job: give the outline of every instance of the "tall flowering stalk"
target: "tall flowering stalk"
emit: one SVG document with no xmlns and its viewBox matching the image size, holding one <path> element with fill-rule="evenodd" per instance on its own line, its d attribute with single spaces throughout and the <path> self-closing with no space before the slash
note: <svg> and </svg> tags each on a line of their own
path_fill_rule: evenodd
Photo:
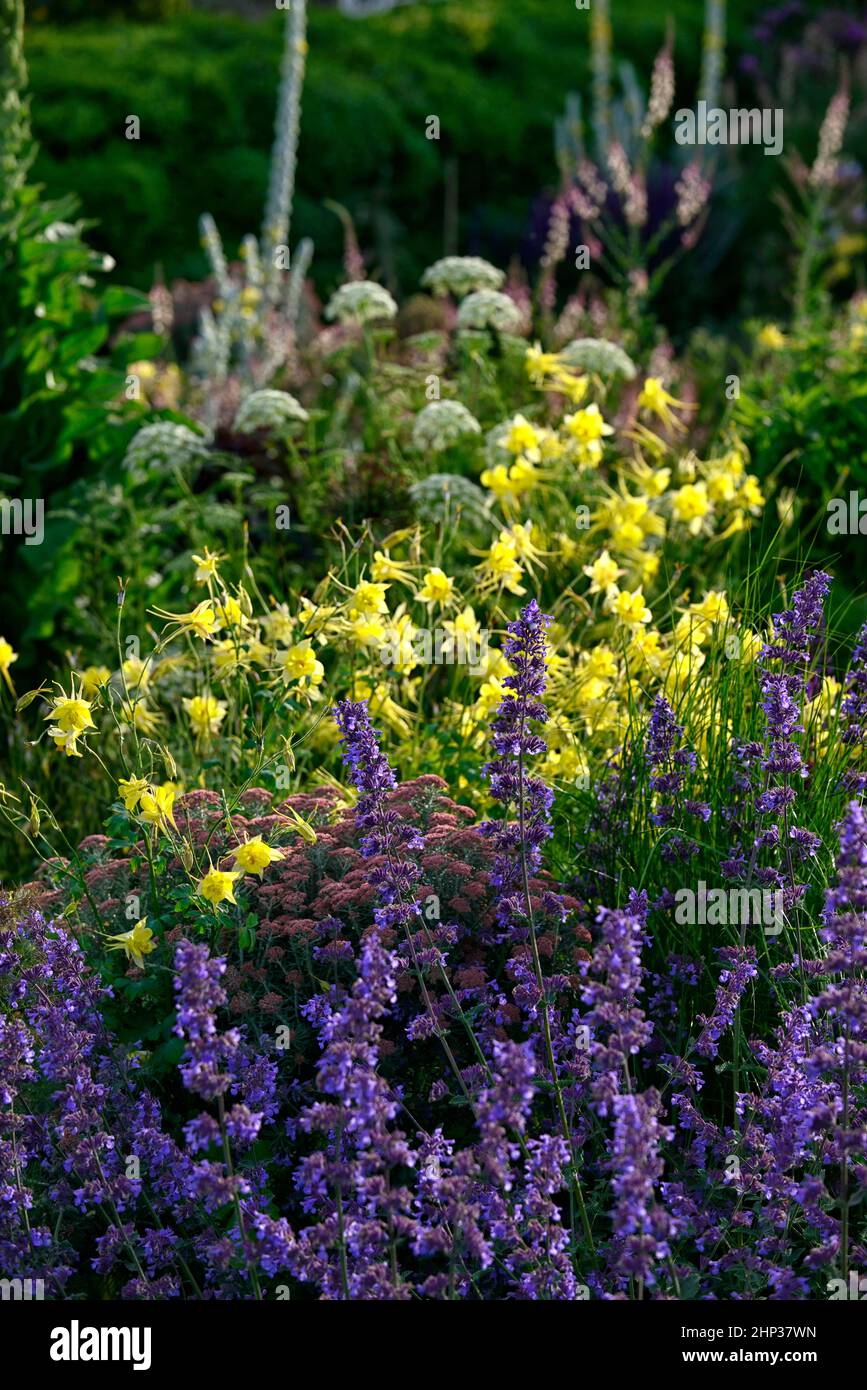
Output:
<svg viewBox="0 0 867 1390">
<path fill-rule="evenodd" d="M 408 857 L 424 849 L 424 841 L 419 831 L 388 805 L 388 794 L 397 786 L 397 778 L 379 745 L 381 734 L 372 726 L 366 702 L 342 701 L 335 706 L 334 717 L 343 736 L 343 759 L 360 794 L 355 813 L 356 826 L 362 833 L 359 849 L 365 858 L 382 857 L 383 863 L 371 870 L 370 881 L 378 891 L 379 903 L 373 914 L 378 930 L 402 929 L 428 1017 L 425 1024 L 439 1039 L 453 1073 L 468 1100 L 466 1084 L 425 979 L 423 965 L 427 963 L 441 967 L 445 986 L 460 1018 L 464 1023 L 481 1062 L 485 1060 L 444 969 L 446 960 L 439 946 L 428 936 L 428 950 L 420 955 L 416 937 L 425 924 L 416 894 L 422 871 L 417 859 Z"/>
<path fill-rule="evenodd" d="M 650 787 L 654 797 L 654 805 L 650 815 L 651 822 L 658 827 L 665 828 L 687 816 L 706 822 L 710 819 L 710 807 L 706 804 L 684 796 L 684 786 L 688 774 L 696 771 L 696 752 L 682 745 L 683 727 L 676 721 L 673 709 L 664 696 L 658 695 L 654 703 L 647 733 L 645 756 L 651 774 Z M 698 845 L 691 836 L 672 830 L 662 844 L 661 855 L 668 861 L 687 860 L 698 854 Z"/>
<path fill-rule="evenodd" d="M 819 936 L 829 947 L 821 967 L 829 982 L 809 1004 L 812 1016 L 825 1022 L 828 1032 L 807 1061 L 808 1076 L 830 1078 L 835 1082 L 836 1102 L 830 1114 L 825 1104 L 816 1111 L 815 1126 L 823 1134 L 826 1162 L 838 1164 L 840 1177 L 840 1213 L 839 1253 L 843 1279 L 849 1278 L 849 1210 L 863 1199 L 866 1186 L 864 1160 L 867 1150 L 867 1110 L 863 1102 L 863 1088 L 867 1079 L 867 818 L 862 807 L 853 800 L 840 827 L 840 847 L 837 859 L 838 884 L 827 892 L 824 914 L 825 925 Z M 853 1158 L 862 1160 L 853 1169 Z M 856 1192 L 852 1191 L 854 1172 Z"/>
<path fill-rule="evenodd" d="M 267 199 L 261 242 L 267 294 L 273 302 L 279 297 L 280 274 L 276 259 L 277 248 L 288 245 L 295 180 L 301 109 L 301 101 L 308 45 L 306 37 L 306 0 L 291 0 L 291 8 L 286 17 L 285 43 Z"/>
<path fill-rule="evenodd" d="M 513 671 L 503 682 L 507 691 L 492 722 L 492 747 L 496 756 L 485 767 L 493 798 L 507 808 L 515 806 L 518 822 L 486 822 L 480 830 L 493 840 L 496 852 L 490 880 L 498 894 L 497 918 L 505 938 L 529 936 L 547 1065 L 555 1095 L 563 1137 L 573 1157 L 573 1178 L 586 1235 L 590 1239 L 589 1225 L 575 1166 L 572 1139 L 554 1052 L 548 988 L 542 969 L 529 878 L 541 868 L 542 846 L 553 833 L 551 814 L 554 793 L 539 779 L 527 774 L 527 760 L 543 755 L 548 748 L 545 739 L 530 726 L 547 722 L 548 712 L 542 698 L 547 687 L 546 629 L 552 619 L 543 613 L 533 598 L 509 626 L 503 652 Z M 562 903 L 552 894 L 546 894 L 545 905 L 563 917 Z"/>
</svg>

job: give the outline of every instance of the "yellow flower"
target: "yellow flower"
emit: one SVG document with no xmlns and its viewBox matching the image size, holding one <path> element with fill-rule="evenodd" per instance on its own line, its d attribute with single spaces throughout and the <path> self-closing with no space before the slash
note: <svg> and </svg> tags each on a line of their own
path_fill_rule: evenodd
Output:
<svg viewBox="0 0 867 1390">
<path fill-rule="evenodd" d="M 608 602 L 608 607 L 627 627 L 635 627 L 650 622 L 652 615 L 650 610 L 646 605 L 641 588 L 631 592 L 618 590 L 615 586 L 611 591 Z"/>
<path fill-rule="evenodd" d="M 241 875 L 240 871 L 221 871 L 212 867 L 198 884 L 198 893 L 215 907 L 225 900 L 235 905 L 236 901 L 234 895 L 234 883 Z"/>
<path fill-rule="evenodd" d="M 412 566 L 408 562 L 394 560 L 387 551 L 375 550 L 371 571 L 373 580 L 378 582 L 385 581 L 410 582 Z"/>
<path fill-rule="evenodd" d="M 387 632 L 386 627 L 379 616 L 374 616 L 366 618 L 359 614 L 352 613 L 348 633 L 350 640 L 357 646 L 365 648 L 379 646 L 386 640 Z"/>
<path fill-rule="evenodd" d="M 132 701 L 122 703 L 120 709 L 120 715 L 123 721 L 132 726 L 140 733 L 149 736 L 158 730 L 161 720 L 161 716 L 147 705 L 144 700 L 137 698 Z"/>
<path fill-rule="evenodd" d="M 263 841 L 261 834 L 243 843 L 233 854 L 236 867 L 245 873 L 255 874 L 261 877 L 264 870 L 273 862 L 281 860 L 285 857 L 282 852 L 274 849 Z"/>
<path fill-rule="evenodd" d="M 81 697 L 76 690 L 73 678 L 69 697 L 63 691 L 51 700 L 52 708 L 50 713 L 44 717 L 53 720 L 60 730 L 80 734 L 89 728 L 95 727 L 91 714 L 91 703 Z"/>
<path fill-rule="evenodd" d="M 177 830 L 173 812 L 173 805 L 175 797 L 175 790 L 169 783 L 156 787 L 150 786 L 147 791 L 142 794 L 140 800 L 140 815 L 144 821 L 167 833 L 169 823 Z"/>
<path fill-rule="evenodd" d="M 694 535 L 699 533 L 702 527 L 702 523 L 712 510 L 708 496 L 707 485 L 703 482 L 685 484 L 673 494 L 672 501 L 674 516 L 678 521 L 686 523 L 689 530 Z"/>
<path fill-rule="evenodd" d="M 158 609 L 152 610 L 156 615 L 167 620 L 181 632 L 188 632 L 204 641 L 211 637 L 220 624 L 215 608 L 209 600 L 203 600 L 189 612 L 177 614 Z"/>
<path fill-rule="evenodd" d="M 305 689 L 317 686 L 324 680 L 324 666 L 316 656 L 309 639 L 305 639 L 289 648 L 286 652 L 281 654 L 279 663 L 285 681 L 294 683 Z"/>
<path fill-rule="evenodd" d="M 257 655 L 262 655 L 260 649 L 263 644 L 254 642 L 248 644 L 247 650 L 239 650 L 234 640 L 228 638 L 214 644 L 211 652 L 214 672 L 217 678 L 223 680 L 234 675 L 239 671 L 247 669 L 251 660 L 255 660 Z M 264 654 L 265 659 L 263 664 L 267 664 L 268 658 L 266 648 Z"/>
<path fill-rule="evenodd" d="M 140 968 L 144 968 L 144 957 L 152 952 L 156 948 L 156 944 L 153 940 L 153 930 L 146 926 L 147 918 L 141 918 L 129 931 L 110 936 L 106 939 L 113 944 L 109 946 L 109 950 L 123 950 L 129 958 Z"/>
<path fill-rule="evenodd" d="M 193 554 L 191 558 L 196 567 L 194 578 L 196 583 L 203 583 L 209 580 L 218 578 L 218 564 L 224 557 L 220 554 L 212 554 L 206 546 L 202 556 Z"/>
<path fill-rule="evenodd" d="M 447 655 L 456 650 L 460 659 L 465 659 L 468 653 L 479 654 L 482 632 L 472 606 L 467 605 L 452 621 L 443 621 L 443 628 L 448 635 L 447 640 L 443 645 L 443 650 Z"/>
<path fill-rule="evenodd" d="M 684 429 L 683 425 L 673 413 L 673 408 L 684 409 L 691 409 L 688 403 L 677 399 L 666 390 L 661 378 L 649 377 L 645 381 L 638 398 L 638 407 L 657 417 L 667 428 Z"/>
<path fill-rule="evenodd" d="M 707 591 L 700 603 L 694 603 L 690 605 L 690 611 L 712 624 L 720 623 L 724 625 L 730 614 L 725 591 Z"/>
<path fill-rule="evenodd" d="M 564 418 L 564 428 L 578 444 L 578 460 L 580 465 L 595 465 L 600 461 L 602 454 L 602 439 L 614 433 L 613 428 L 607 424 L 601 414 L 598 404 L 594 403 Z"/>
<path fill-rule="evenodd" d="M 216 613 L 219 626 L 224 626 L 232 629 L 247 627 L 247 618 L 238 600 L 234 596 L 226 595 L 223 602 L 216 606 Z"/>
<path fill-rule="evenodd" d="M 525 354 L 525 368 L 530 381 L 537 385 L 541 384 L 546 376 L 554 375 L 563 369 L 564 365 L 563 360 L 558 353 L 544 352 L 538 342 L 533 346 L 527 348 Z"/>
<path fill-rule="evenodd" d="M 787 345 L 787 338 L 776 324 L 768 323 L 759 330 L 757 337 L 757 341 L 759 345 L 772 351 L 779 351 Z"/>
<path fill-rule="evenodd" d="M 135 690 L 140 687 L 144 691 L 150 681 L 149 663 L 139 657 L 129 657 L 121 664 L 121 672 L 124 684 L 128 690 Z"/>
<path fill-rule="evenodd" d="M 357 612 L 366 617 L 389 613 L 385 595 L 390 585 L 386 583 L 362 581 L 356 588 L 352 595 L 352 608 Z"/>
<path fill-rule="evenodd" d="M 750 523 L 746 518 L 742 509 L 738 508 L 733 513 L 725 529 L 719 533 L 718 539 L 723 540 L 728 538 L 742 531 L 749 529 Z"/>
<path fill-rule="evenodd" d="M 747 475 L 739 490 L 737 500 L 748 510 L 758 513 L 765 504 L 765 498 L 762 493 L 758 478 L 754 475 Z"/>
<path fill-rule="evenodd" d="M 434 604 L 444 605 L 451 599 L 454 586 L 454 579 L 448 576 L 437 566 L 428 571 L 424 577 L 422 587 L 417 595 L 419 603 Z"/>
<path fill-rule="evenodd" d="M 89 666 L 80 675 L 82 693 L 89 698 L 96 694 L 98 690 L 107 684 L 111 678 L 111 673 L 106 666 Z M 0 641 L 0 670 L 2 670 L 2 641 Z"/>
<path fill-rule="evenodd" d="M 262 618 L 262 626 L 270 642 L 287 644 L 291 642 L 294 630 L 294 623 L 285 604 L 277 606 Z"/>
<path fill-rule="evenodd" d="M 539 445 L 539 432 L 524 416 L 519 414 L 513 418 L 503 442 L 503 446 L 511 453 L 515 455 L 523 455 L 534 462 L 538 462 L 540 458 Z"/>
<path fill-rule="evenodd" d="M 514 541 L 501 538 L 491 546 L 486 557 L 477 568 L 481 587 L 485 589 L 491 587 L 501 587 L 518 596 L 522 595 L 526 592 L 519 582 L 523 577 L 523 570 L 517 561 Z"/>
<path fill-rule="evenodd" d="M 518 459 L 515 464 L 508 468 L 503 464 L 498 464 L 492 469 L 487 469 L 482 472 L 480 479 L 481 485 L 492 491 L 498 500 L 508 507 L 516 505 L 523 494 L 533 490 L 538 484 L 539 476 L 531 461 L 524 459 Z"/>
<path fill-rule="evenodd" d="M 135 777 L 128 778 L 121 778 L 118 783 L 118 791 L 123 801 L 127 812 L 134 812 L 143 794 L 149 788 L 146 779 Z"/>
<path fill-rule="evenodd" d="M 182 701 L 197 738 L 201 739 L 217 733 L 225 716 L 227 707 L 225 702 L 217 700 L 212 694 L 199 695 Z"/>
<path fill-rule="evenodd" d="M 14 687 L 9 674 L 9 666 L 18 659 L 18 655 L 13 649 L 7 639 L 0 637 L 0 674 L 3 678 L 10 691 L 14 695 Z"/>
<path fill-rule="evenodd" d="M 615 584 L 617 580 L 624 572 L 611 557 L 607 549 L 604 549 L 593 563 L 583 567 L 583 572 L 591 581 L 589 594 L 605 593 L 611 585 Z"/>
<path fill-rule="evenodd" d="M 287 806 L 279 813 L 283 819 L 287 819 L 286 812 L 291 817 L 294 827 L 304 841 L 312 845 L 316 843 L 317 837 L 314 827 L 291 806 Z"/>
</svg>

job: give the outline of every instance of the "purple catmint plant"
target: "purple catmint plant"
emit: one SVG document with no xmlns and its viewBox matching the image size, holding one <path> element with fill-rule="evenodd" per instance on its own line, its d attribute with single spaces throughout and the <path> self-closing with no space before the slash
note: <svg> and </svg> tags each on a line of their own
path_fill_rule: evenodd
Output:
<svg viewBox="0 0 867 1390">
<path fill-rule="evenodd" d="M 682 746 L 683 728 L 676 720 L 673 709 L 664 696 L 658 695 L 654 702 L 647 731 L 645 755 L 650 772 L 650 787 L 654 800 L 650 818 L 653 825 L 669 830 L 659 850 L 666 861 L 688 860 L 698 854 L 698 846 L 691 835 L 683 833 L 682 826 L 685 818 L 697 818 L 705 822 L 710 819 L 710 807 L 705 803 L 684 796 L 684 789 L 688 776 L 696 770 L 696 753 L 689 748 Z"/>
</svg>

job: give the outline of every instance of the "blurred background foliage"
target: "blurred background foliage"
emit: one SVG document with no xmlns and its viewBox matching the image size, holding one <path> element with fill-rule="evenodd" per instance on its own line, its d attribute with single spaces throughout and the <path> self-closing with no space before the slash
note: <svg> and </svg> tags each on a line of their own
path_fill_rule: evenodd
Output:
<svg viewBox="0 0 867 1390">
<path fill-rule="evenodd" d="M 506 264 L 517 253 L 528 268 L 537 262 L 558 173 L 551 130 L 569 92 L 589 93 L 590 53 L 568 0 L 419 0 L 380 16 L 351 20 L 332 5 L 312 4 L 309 25 L 311 53 L 304 100 L 295 227 L 316 242 L 314 277 L 321 294 L 341 280 L 342 230 L 325 203 L 336 191 L 354 218 L 368 262 L 395 293 L 411 293 L 423 268 L 445 249 L 445 180 L 456 176 L 459 217 L 456 249 Z M 103 0 L 53 0 L 30 10 L 27 44 L 35 135 L 40 147 L 34 174 L 52 194 L 75 188 L 86 215 L 98 221 L 91 242 L 115 257 L 122 281 L 147 288 L 158 266 L 167 278 L 200 279 L 207 269 L 195 227 L 203 208 L 213 212 L 232 254 L 261 204 L 266 185 L 284 15 L 271 4 L 135 0 L 122 6 Z M 861 5 L 826 7 L 796 2 L 766 12 L 752 0 L 729 4 L 725 96 L 735 104 L 780 104 L 786 111 L 786 155 L 799 148 L 811 159 L 818 125 L 847 57 L 857 66 L 867 49 L 867 10 Z M 749 149 L 731 153 L 726 176 L 714 192 L 714 216 L 696 262 L 675 276 L 661 314 L 675 336 L 697 320 L 729 322 L 733 315 L 774 313 L 788 274 L 779 215 L 771 203 L 778 162 Z M 613 2 L 612 9 L 616 63 L 632 62 L 643 75 L 664 39 L 669 17 L 674 24 L 677 106 L 695 103 L 705 8 L 698 0 L 670 0 L 657 7 Z M 867 131 L 854 116 L 846 147 L 863 164 L 867 158 Z M 425 139 L 425 119 L 434 113 L 442 123 L 441 141 Z M 125 139 L 125 119 L 134 113 L 141 121 L 141 141 Z M 749 162 L 749 178 L 738 178 L 738 163 Z"/>
</svg>

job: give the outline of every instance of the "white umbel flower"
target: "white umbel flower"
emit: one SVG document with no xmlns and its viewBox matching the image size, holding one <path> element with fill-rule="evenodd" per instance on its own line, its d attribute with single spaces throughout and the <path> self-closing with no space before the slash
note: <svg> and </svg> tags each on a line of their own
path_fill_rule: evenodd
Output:
<svg viewBox="0 0 867 1390">
<path fill-rule="evenodd" d="M 308 422 L 310 416 L 293 395 L 283 391 L 272 389 L 262 389 L 252 393 L 243 400 L 235 416 L 234 427 L 237 432 L 247 434 L 263 431 L 275 432 L 285 430 L 295 424 Z"/>
<path fill-rule="evenodd" d="M 441 297 L 450 293 L 458 299 L 476 290 L 500 290 L 506 275 L 483 258 L 468 256 L 448 256 L 438 260 L 425 271 L 420 282 L 423 286 L 432 290 L 434 294 Z"/>
<path fill-rule="evenodd" d="M 174 467 L 185 469 L 199 467 L 207 458 L 208 450 L 206 441 L 186 426 L 167 421 L 160 421 L 143 427 L 138 431 L 129 444 L 124 459 L 124 467 L 131 472 L 140 474 L 152 471 L 164 471 Z"/>
<path fill-rule="evenodd" d="M 464 405 L 457 401 L 445 400 L 430 403 L 418 414 L 414 423 L 412 438 L 413 445 L 420 452 L 442 452 L 463 437 L 481 432 L 481 425 Z"/>
<path fill-rule="evenodd" d="M 398 311 L 397 305 L 390 293 L 379 284 L 369 281 L 354 281 L 342 285 L 331 298 L 325 310 L 325 316 L 330 320 L 337 319 L 341 324 L 364 323 L 380 319 L 394 319 Z"/>
<path fill-rule="evenodd" d="M 460 305 L 457 316 L 457 322 L 460 329 L 478 330 L 492 328 L 502 332 L 514 332 L 521 328 L 523 319 L 520 309 L 510 297 L 494 290 L 481 290 L 470 294 Z"/>
<path fill-rule="evenodd" d="M 632 380 L 636 375 L 636 367 L 624 350 L 616 344 L 595 338 L 574 339 L 565 346 L 559 354 L 569 367 L 593 373 L 603 378 L 621 376 L 627 380 Z"/>
</svg>

